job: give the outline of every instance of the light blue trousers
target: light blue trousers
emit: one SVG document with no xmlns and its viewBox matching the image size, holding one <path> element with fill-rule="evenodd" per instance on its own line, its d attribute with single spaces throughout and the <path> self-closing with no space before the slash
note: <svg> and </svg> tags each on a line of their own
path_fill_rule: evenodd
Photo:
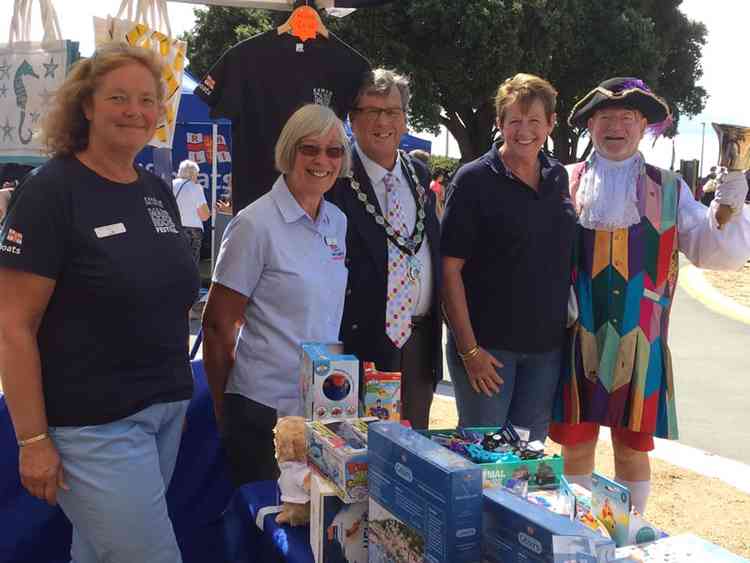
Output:
<svg viewBox="0 0 750 563">
<path fill-rule="evenodd" d="M 72 563 L 181 563 L 182 559 L 168 514 L 165 494 L 173 473 L 180 443 L 183 423 L 189 400 L 153 405 L 128 417 L 108 424 L 79 427 L 51 427 L 50 435 L 61 457 L 65 479 L 71 491 L 58 491 L 58 501 L 63 511 L 73 524 Z"/>
</svg>

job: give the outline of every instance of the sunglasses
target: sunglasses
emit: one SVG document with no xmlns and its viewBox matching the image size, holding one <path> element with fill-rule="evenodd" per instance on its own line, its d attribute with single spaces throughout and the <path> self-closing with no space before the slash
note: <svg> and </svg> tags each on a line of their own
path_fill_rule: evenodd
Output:
<svg viewBox="0 0 750 563">
<path fill-rule="evenodd" d="M 343 146 L 335 146 L 323 148 L 317 145 L 307 144 L 297 145 L 297 151 L 301 154 L 308 157 L 317 157 L 321 152 L 325 152 L 327 157 L 333 159 L 339 159 L 343 157 L 345 153 L 345 150 Z"/>
</svg>

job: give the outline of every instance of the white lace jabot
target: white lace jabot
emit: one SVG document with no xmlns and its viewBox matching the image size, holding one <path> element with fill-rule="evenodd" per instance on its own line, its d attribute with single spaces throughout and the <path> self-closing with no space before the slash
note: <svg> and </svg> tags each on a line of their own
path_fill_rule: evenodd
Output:
<svg viewBox="0 0 750 563">
<path fill-rule="evenodd" d="M 579 223 L 584 227 L 590 229 L 612 231 L 621 228 L 627 228 L 641 221 L 637 205 L 637 184 L 644 161 L 642 156 L 639 152 L 624 161 L 612 161 L 594 153 L 589 162 L 588 168 L 581 177 L 576 199 L 580 209 Z"/>
</svg>

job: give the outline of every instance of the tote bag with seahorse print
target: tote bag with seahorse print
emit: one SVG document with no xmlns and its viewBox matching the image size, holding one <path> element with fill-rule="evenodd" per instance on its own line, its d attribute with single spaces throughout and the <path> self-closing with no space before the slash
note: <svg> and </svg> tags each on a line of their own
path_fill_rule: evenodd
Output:
<svg viewBox="0 0 750 563">
<path fill-rule="evenodd" d="M 54 40 L 45 42 L 25 41 L 0 44 L 0 162 L 8 162 L 37 163 L 46 158 L 37 135 L 46 112 L 51 105 L 54 94 L 63 81 L 70 66 L 79 58 L 77 42 L 66 40 Z"/>
</svg>

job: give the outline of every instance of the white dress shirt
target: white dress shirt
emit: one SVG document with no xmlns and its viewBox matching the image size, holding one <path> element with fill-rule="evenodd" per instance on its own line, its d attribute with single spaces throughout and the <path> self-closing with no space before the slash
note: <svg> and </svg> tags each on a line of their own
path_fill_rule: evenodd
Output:
<svg viewBox="0 0 750 563">
<path fill-rule="evenodd" d="M 381 210 L 386 217 L 387 213 L 386 187 L 383 180 L 386 174 L 390 172 L 397 180 L 398 194 L 402 207 L 406 224 L 409 231 L 406 235 L 410 236 L 414 229 L 416 221 L 417 207 L 409 182 L 404 173 L 398 160 L 393 170 L 388 170 L 371 160 L 355 145 L 358 154 L 375 192 Z M 418 284 L 418 297 L 413 315 L 422 316 L 428 314 L 431 308 L 434 286 L 434 281 L 432 275 L 432 264 L 428 238 L 424 230 L 424 238 L 416 257 L 421 266 Z"/>
</svg>

